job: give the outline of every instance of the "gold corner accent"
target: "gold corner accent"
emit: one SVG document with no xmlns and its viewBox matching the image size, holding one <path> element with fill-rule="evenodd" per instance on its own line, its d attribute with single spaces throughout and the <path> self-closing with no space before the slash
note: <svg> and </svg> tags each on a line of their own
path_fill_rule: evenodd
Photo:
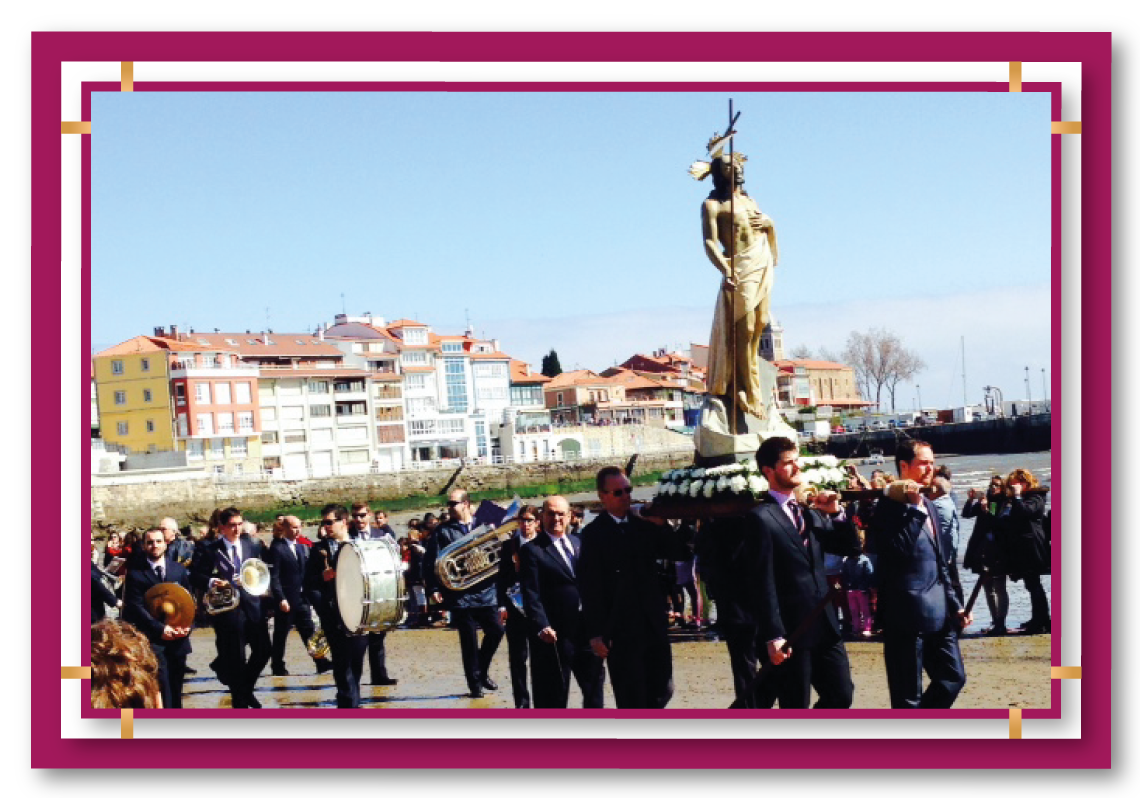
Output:
<svg viewBox="0 0 1140 798">
<path fill-rule="evenodd" d="M 61 666 L 61 679 L 86 679 L 90 680 L 91 676 L 91 666 Z"/>
<path fill-rule="evenodd" d="M 134 735 L 134 711 L 130 708 L 121 709 L 121 739 L 133 739 Z"/>
<path fill-rule="evenodd" d="M 1079 120 L 1074 122 L 1054 121 L 1051 124 L 1051 134 L 1080 134 L 1082 131 L 1082 124 Z"/>
<path fill-rule="evenodd" d="M 1022 62 L 1012 60 L 1009 64 L 1009 92 L 1022 92 Z"/>
<path fill-rule="evenodd" d="M 1081 666 L 1051 666 L 1051 679 L 1071 679 L 1080 680 L 1082 677 L 1082 670 Z"/>
<path fill-rule="evenodd" d="M 1022 710 L 1018 707 L 1011 707 L 1009 711 L 1009 739 L 1022 739 Z"/>
<path fill-rule="evenodd" d="M 79 122 L 61 122 L 61 134 L 91 134 L 91 121 L 81 121 Z"/>
<path fill-rule="evenodd" d="M 121 92 L 132 92 L 134 89 L 134 63 L 129 61 L 121 62 Z"/>
</svg>

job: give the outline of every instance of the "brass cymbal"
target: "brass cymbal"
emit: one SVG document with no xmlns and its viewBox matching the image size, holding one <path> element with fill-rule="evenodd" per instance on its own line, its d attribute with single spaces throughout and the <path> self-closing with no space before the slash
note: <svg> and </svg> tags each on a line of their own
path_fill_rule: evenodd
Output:
<svg viewBox="0 0 1140 798">
<path fill-rule="evenodd" d="M 180 585 L 172 583 L 160 583 L 149 588 L 144 595 L 144 606 L 155 619 L 173 627 L 192 627 L 195 615 L 195 603 L 190 593 Z"/>
</svg>

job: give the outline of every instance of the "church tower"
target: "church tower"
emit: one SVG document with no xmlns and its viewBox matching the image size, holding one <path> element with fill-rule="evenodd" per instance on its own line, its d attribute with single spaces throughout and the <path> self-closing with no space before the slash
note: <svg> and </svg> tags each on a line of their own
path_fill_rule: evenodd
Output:
<svg viewBox="0 0 1140 798">
<path fill-rule="evenodd" d="M 783 329 L 776 318 L 772 317 L 762 333 L 759 344 L 759 353 L 762 358 L 770 362 L 784 359 L 783 334 Z"/>
</svg>

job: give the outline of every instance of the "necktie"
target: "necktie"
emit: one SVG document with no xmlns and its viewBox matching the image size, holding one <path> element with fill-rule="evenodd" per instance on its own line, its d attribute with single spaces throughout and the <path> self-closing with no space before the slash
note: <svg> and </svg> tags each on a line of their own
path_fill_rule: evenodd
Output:
<svg viewBox="0 0 1140 798">
<path fill-rule="evenodd" d="M 801 536 L 805 546 L 808 544 L 808 537 L 807 537 L 801 508 L 796 500 L 793 499 L 788 501 L 788 506 L 792 513 L 797 531 Z"/>
<path fill-rule="evenodd" d="M 570 567 L 572 574 L 574 571 L 574 560 L 572 548 L 568 540 L 563 537 L 560 542 L 566 560 Z"/>
<path fill-rule="evenodd" d="M 241 564 L 239 544 L 236 543 L 231 546 L 231 557 L 234 567 L 234 572 L 235 574 L 239 573 Z"/>
<path fill-rule="evenodd" d="M 158 565 L 155 570 L 156 570 L 158 581 L 160 582 L 164 581 L 164 570 L 162 565 Z"/>
</svg>

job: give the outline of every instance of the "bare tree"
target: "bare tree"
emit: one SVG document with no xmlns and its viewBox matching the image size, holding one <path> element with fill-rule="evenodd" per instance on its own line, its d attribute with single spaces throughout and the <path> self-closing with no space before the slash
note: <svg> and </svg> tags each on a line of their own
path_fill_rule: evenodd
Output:
<svg viewBox="0 0 1140 798">
<path fill-rule="evenodd" d="M 803 344 L 799 344 L 791 350 L 790 355 L 791 359 L 812 359 L 813 355 L 811 348 Z"/>
<path fill-rule="evenodd" d="M 909 380 L 926 366 L 916 353 L 905 349 L 897 334 L 880 328 L 871 328 L 866 333 L 850 332 L 843 356 L 846 363 L 853 368 L 861 395 L 868 398 L 873 395 L 876 406 L 881 406 L 882 390 L 886 387 L 891 397 L 892 413 L 895 408 L 895 394 L 898 383 Z"/>
</svg>

